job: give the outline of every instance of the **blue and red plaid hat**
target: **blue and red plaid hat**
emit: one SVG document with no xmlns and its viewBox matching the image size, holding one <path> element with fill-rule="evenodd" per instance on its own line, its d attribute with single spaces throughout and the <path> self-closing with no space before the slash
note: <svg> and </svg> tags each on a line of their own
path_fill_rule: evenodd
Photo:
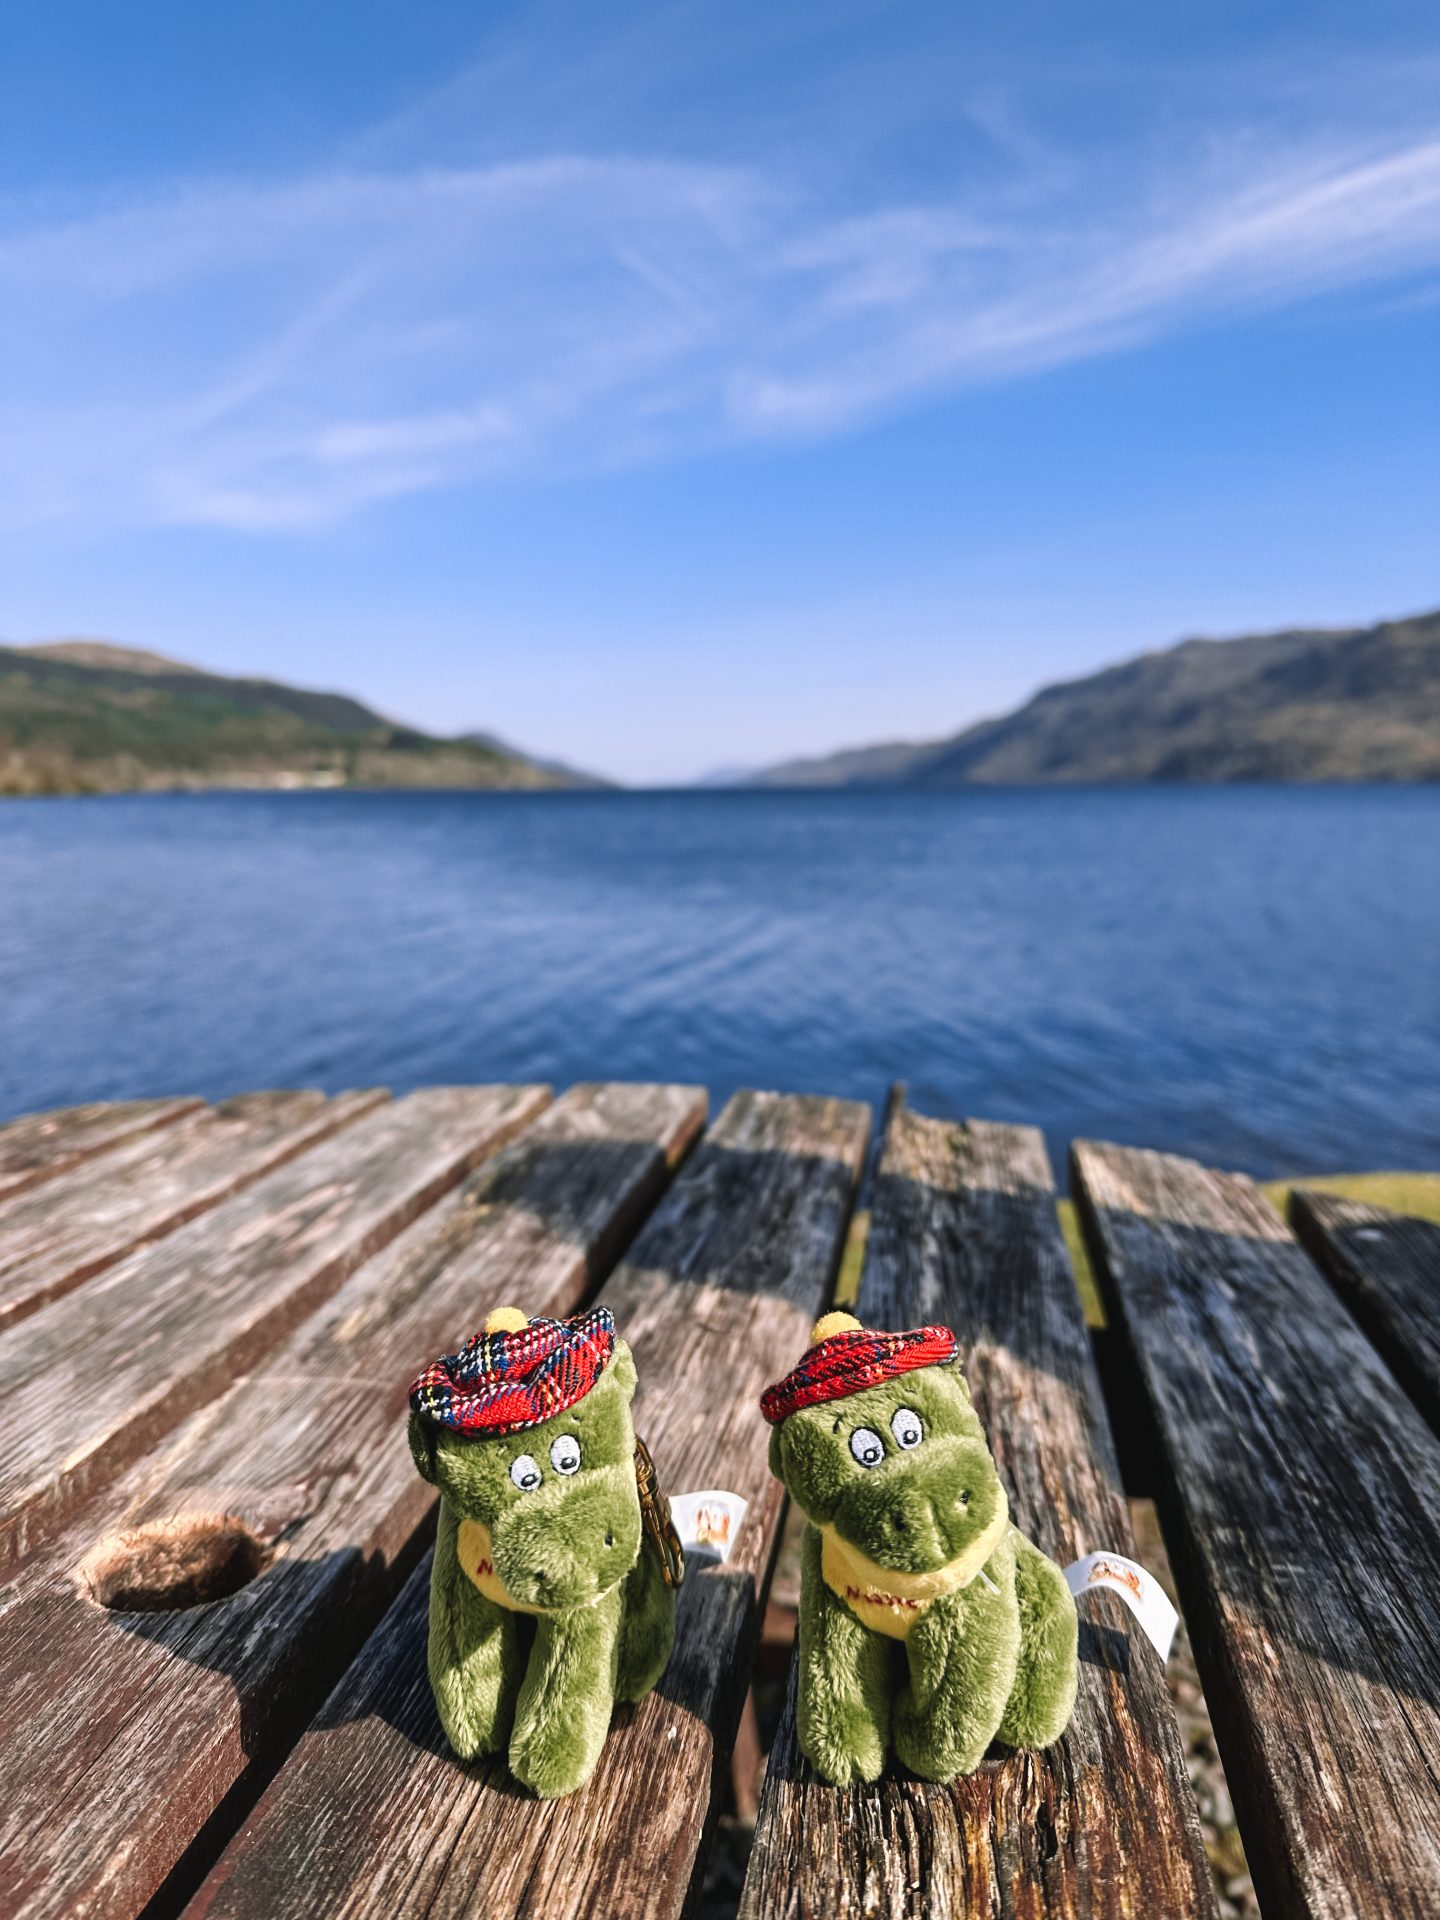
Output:
<svg viewBox="0 0 1440 1920">
<path fill-rule="evenodd" d="M 848 1314 L 836 1313 L 819 1321 L 810 1347 L 792 1372 L 763 1392 L 759 1405 L 765 1421 L 777 1426 L 794 1411 L 852 1395 L 913 1370 L 954 1361 L 958 1347 L 953 1331 L 937 1324 L 906 1331 L 867 1330 Z"/>
<path fill-rule="evenodd" d="M 444 1356 L 426 1368 L 410 1388 L 410 1406 L 420 1418 L 458 1433 L 480 1437 L 500 1437 L 534 1427 L 574 1406 L 595 1384 L 613 1352 L 616 1325 L 609 1308 L 598 1307 L 564 1321 L 536 1318 L 516 1330 L 483 1331 L 472 1336 L 456 1354 Z"/>
</svg>

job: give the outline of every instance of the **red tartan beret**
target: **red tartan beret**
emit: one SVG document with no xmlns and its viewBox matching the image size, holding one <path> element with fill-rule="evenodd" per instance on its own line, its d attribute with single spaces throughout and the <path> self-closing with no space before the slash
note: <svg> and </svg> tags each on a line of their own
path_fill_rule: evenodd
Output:
<svg viewBox="0 0 1440 1920">
<path fill-rule="evenodd" d="M 952 1361 L 958 1349 L 954 1333 L 943 1326 L 930 1326 L 899 1332 L 869 1330 L 856 1325 L 815 1341 L 792 1372 L 763 1392 L 759 1406 L 766 1421 L 776 1426 L 796 1410 L 846 1397 L 918 1369 Z"/>
<path fill-rule="evenodd" d="M 539 1317 L 515 1331 L 483 1331 L 472 1336 L 456 1354 L 444 1356 L 425 1369 L 411 1386 L 410 1406 L 423 1420 L 457 1433 L 478 1437 L 501 1437 L 534 1427 L 572 1407 L 589 1392 L 613 1354 L 616 1322 L 608 1308 L 597 1307 L 563 1322 Z"/>
</svg>

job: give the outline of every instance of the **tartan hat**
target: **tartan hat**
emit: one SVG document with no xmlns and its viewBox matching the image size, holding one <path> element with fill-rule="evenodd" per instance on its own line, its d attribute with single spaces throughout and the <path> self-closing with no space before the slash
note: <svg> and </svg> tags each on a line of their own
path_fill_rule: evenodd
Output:
<svg viewBox="0 0 1440 1920">
<path fill-rule="evenodd" d="M 766 1421 L 775 1426 L 802 1408 L 846 1397 L 918 1369 L 954 1361 L 958 1345 L 952 1331 L 939 1325 L 898 1332 L 867 1330 L 849 1314 L 833 1313 L 823 1317 L 812 1332 L 812 1344 L 793 1371 L 763 1392 L 759 1406 Z"/>
<path fill-rule="evenodd" d="M 423 1420 L 457 1433 L 478 1437 L 501 1437 L 534 1427 L 574 1406 L 595 1384 L 614 1350 L 615 1318 L 607 1307 L 598 1307 L 563 1321 L 538 1317 L 527 1322 L 519 1311 L 500 1309 L 454 1354 L 441 1357 L 422 1372 L 410 1389 L 410 1407 Z"/>
</svg>

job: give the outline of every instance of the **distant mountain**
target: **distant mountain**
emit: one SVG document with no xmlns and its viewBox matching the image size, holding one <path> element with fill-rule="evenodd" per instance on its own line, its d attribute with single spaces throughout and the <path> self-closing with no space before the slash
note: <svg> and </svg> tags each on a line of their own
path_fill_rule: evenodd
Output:
<svg viewBox="0 0 1440 1920">
<path fill-rule="evenodd" d="M 300 689 L 266 679 L 226 677 L 165 657 L 90 639 L 21 647 L 0 646 L 0 794 L 88 792 L 212 787 L 553 788 L 594 783 L 495 744 L 469 739 L 445 739 L 395 724 L 348 695 Z"/>
<path fill-rule="evenodd" d="M 462 740 L 493 752 L 522 760 L 546 773 L 554 776 L 560 784 L 568 788 L 591 790 L 613 789 L 616 783 L 575 768 L 562 761 L 536 756 L 492 733 L 472 730 L 458 737 Z"/>
<path fill-rule="evenodd" d="M 971 784 L 1022 785 L 1183 782 L 1427 781 L 1440 779 L 1440 611 L 1364 628 L 1292 631 L 1223 641 L 1192 639 L 1083 678 L 1045 688 L 1014 712 L 936 742 L 887 744 L 787 763 L 756 775 L 752 784 L 783 787 L 862 786 L 945 788 Z"/>
<path fill-rule="evenodd" d="M 734 789 L 754 785 L 763 771 L 753 765 L 721 765 L 713 768 L 687 783 L 694 788 L 715 789 Z"/>
<path fill-rule="evenodd" d="M 107 642 L 90 639 L 67 639 L 41 643 L 17 650 L 38 655 L 47 660 L 100 669 L 113 669 L 149 675 L 182 673 L 192 675 L 201 671 L 185 663 L 151 651 L 123 647 Z"/>
</svg>

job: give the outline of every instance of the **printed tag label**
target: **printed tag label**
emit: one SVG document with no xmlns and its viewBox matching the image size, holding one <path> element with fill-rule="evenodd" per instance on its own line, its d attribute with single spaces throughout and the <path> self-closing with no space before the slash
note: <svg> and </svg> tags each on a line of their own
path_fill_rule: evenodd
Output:
<svg viewBox="0 0 1440 1920">
<path fill-rule="evenodd" d="M 721 1490 L 706 1490 L 669 1496 L 672 1519 L 685 1551 L 713 1564 L 724 1564 L 728 1559 L 748 1506 L 745 1500 L 732 1492 Z"/>
<path fill-rule="evenodd" d="M 1099 1586 L 1116 1592 L 1130 1609 L 1163 1661 L 1168 1658 L 1179 1618 L 1177 1611 L 1154 1576 L 1134 1561 L 1113 1552 L 1094 1552 L 1067 1566 L 1063 1573 L 1071 1591 L 1076 1597 Z"/>
</svg>

